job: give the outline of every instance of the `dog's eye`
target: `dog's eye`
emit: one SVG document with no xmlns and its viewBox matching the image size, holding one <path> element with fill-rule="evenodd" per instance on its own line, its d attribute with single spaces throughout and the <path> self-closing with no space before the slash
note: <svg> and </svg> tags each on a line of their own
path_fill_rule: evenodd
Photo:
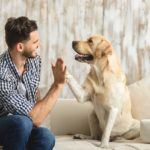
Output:
<svg viewBox="0 0 150 150">
<path fill-rule="evenodd" d="M 91 44 L 93 44 L 93 40 L 91 39 L 90 39 L 87 41 Z"/>
</svg>

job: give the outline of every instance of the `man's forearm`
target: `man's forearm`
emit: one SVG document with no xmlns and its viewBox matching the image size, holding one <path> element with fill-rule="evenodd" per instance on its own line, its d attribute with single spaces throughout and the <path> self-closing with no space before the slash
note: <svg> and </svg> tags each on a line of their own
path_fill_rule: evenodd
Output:
<svg viewBox="0 0 150 150">
<path fill-rule="evenodd" d="M 54 83 L 51 87 L 50 89 L 44 98 L 37 102 L 33 108 L 29 113 L 29 117 L 30 116 L 32 120 L 34 125 L 39 126 L 47 116 L 50 111 L 51 111 L 57 100 L 64 85 L 62 84 L 56 84 Z"/>
</svg>

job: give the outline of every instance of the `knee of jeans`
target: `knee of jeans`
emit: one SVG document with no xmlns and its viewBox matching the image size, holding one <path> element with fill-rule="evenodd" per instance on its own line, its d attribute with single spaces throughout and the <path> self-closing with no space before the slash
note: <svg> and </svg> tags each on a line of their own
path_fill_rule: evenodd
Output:
<svg viewBox="0 0 150 150">
<path fill-rule="evenodd" d="M 55 137 L 50 131 L 51 136 L 50 134 L 50 146 L 53 148 L 55 145 Z"/>
<path fill-rule="evenodd" d="M 23 133 L 30 134 L 33 126 L 33 124 L 31 120 L 31 119 L 26 116 L 16 115 L 14 120 L 13 118 L 12 124 L 15 129 L 20 131 L 20 133 Z"/>
<path fill-rule="evenodd" d="M 55 145 L 55 137 L 53 133 L 52 132 L 51 133 L 49 129 L 45 128 L 44 127 L 42 132 L 44 133 L 42 133 L 43 135 L 43 140 L 45 136 L 45 142 L 47 143 L 47 147 L 48 146 L 52 149 Z M 49 148 L 48 147 L 48 149 L 49 149 Z M 42 136 L 42 135 L 41 135 L 41 136 Z"/>
</svg>

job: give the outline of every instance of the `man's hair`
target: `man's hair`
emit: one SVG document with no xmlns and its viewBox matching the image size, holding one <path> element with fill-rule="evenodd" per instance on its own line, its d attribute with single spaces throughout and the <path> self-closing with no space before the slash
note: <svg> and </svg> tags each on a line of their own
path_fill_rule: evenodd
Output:
<svg viewBox="0 0 150 150">
<path fill-rule="evenodd" d="M 8 18 L 8 19 L 5 25 L 5 38 L 8 48 L 11 49 L 15 46 L 14 45 L 20 42 L 23 42 L 29 40 L 30 36 L 30 34 L 33 30 L 34 31 L 38 29 L 36 22 L 34 20 L 30 20 L 26 17 L 24 16 L 20 16 L 22 17 L 14 18 L 15 17 Z"/>
</svg>

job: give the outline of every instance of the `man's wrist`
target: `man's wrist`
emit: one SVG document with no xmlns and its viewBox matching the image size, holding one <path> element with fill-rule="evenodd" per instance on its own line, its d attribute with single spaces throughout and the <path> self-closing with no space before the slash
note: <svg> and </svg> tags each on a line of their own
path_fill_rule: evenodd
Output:
<svg viewBox="0 0 150 150">
<path fill-rule="evenodd" d="M 54 81 L 55 82 L 51 85 L 54 87 L 61 88 L 63 88 L 65 83 L 59 83 Z"/>
</svg>

